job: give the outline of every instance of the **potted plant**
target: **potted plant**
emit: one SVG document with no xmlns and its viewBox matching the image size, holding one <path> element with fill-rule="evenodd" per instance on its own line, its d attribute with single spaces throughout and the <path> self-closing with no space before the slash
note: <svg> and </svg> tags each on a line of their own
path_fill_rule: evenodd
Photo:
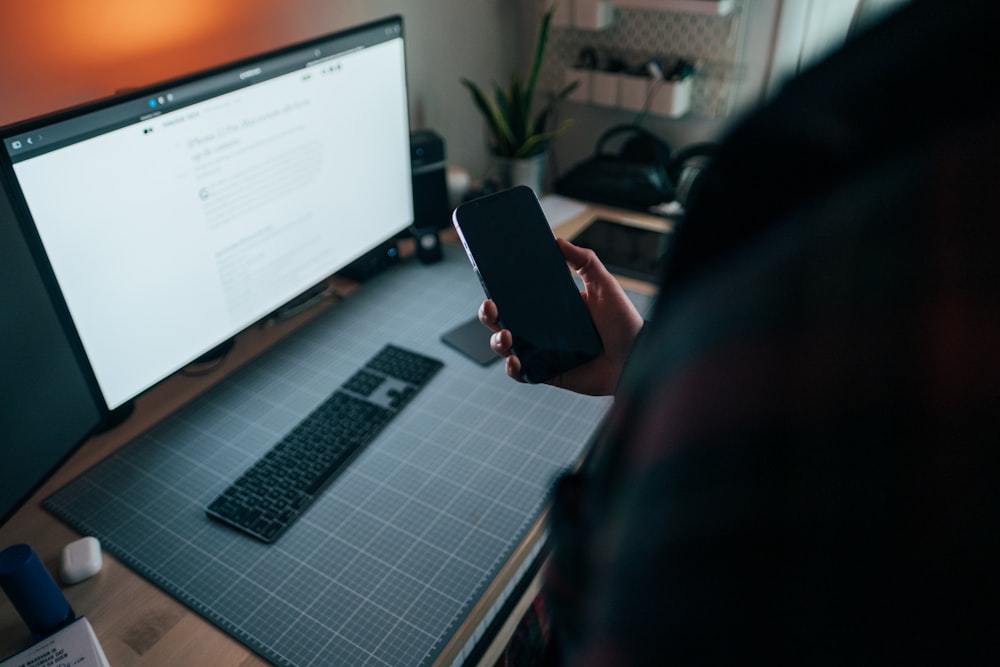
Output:
<svg viewBox="0 0 1000 667">
<path fill-rule="evenodd" d="M 476 83 L 464 78 L 460 81 L 470 91 L 473 101 L 485 119 L 492 153 L 499 159 L 506 172 L 503 179 L 505 186 L 528 184 L 539 194 L 544 167 L 544 159 L 550 141 L 566 130 L 572 121 L 566 120 L 553 129 L 548 128 L 550 118 L 556 104 L 564 99 L 575 89 L 579 82 L 574 81 L 554 95 L 536 114 L 532 113 L 533 98 L 539 73 L 542 65 L 554 8 L 550 7 L 544 14 L 540 25 L 531 68 L 527 82 L 523 84 L 516 72 L 512 74 L 506 89 L 495 83 L 492 97 L 488 96 Z"/>
</svg>

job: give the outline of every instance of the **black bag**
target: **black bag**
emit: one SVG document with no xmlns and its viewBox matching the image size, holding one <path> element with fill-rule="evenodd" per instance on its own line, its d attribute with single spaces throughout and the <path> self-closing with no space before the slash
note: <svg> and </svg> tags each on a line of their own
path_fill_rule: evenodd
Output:
<svg viewBox="0 0 1000 667">
<path fill-rule="evenodd" d="M 674 200 L 674 188 L 667 171 L 670 155 L 670 148 L 665 142 L 646 130 L 636 125 L 629 124 L 614 127 L 603 133 L 598 140 L 593 157 L 579 163 L 557 180 L 555 187 L 557 193 L 574 198 L 630 208 L 645 208 Z M 628 136 L 617 153 L 606 152 L 605 146 L 612 139 L 622 135 Z"/>
<path fill-rule="evenodd" d="M 626 124 L 613 127 L 599 137 L 592 157 L 577 164 L 556 181 L 555 189 L 558 194 L 580 199 L 626 208 L 645 210 L 653 206 L 673 201 L 690 190 L 690 181 L 700 171 L 715 152 L 716 145 L 712 143 L 695 144 L 674 154 L 666 142 L 638 125 Z M 613 138 L 622 142 L 618 152 L 609 152 L 606 148 Z M 683 193 L 677 192 L 677 184 L 684 180 Z"/>
</svg>

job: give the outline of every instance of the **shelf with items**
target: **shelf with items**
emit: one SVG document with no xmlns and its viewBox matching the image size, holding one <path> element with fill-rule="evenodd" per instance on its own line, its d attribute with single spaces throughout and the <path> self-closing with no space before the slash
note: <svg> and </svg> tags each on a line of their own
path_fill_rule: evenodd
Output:
<svg viewBox="0 0 1000 667">
<path fill-rule="evenodd" d="M 730 114 L 739 89 L 738 81 L 742 71 L 738 65 L 746 14 L 745 0 L 730 0 L 715 7 L 720 14 L 707 11 L 670 11 L 671 0 L 611 0 L 615 14 L 614 23 L 604 30 L 587 30 L 576 27 L 553 27 L 550 36 L 550 58 L 540 77 L 542 90 L 558 91 L 570 80 L 579 79 L 582 83 L 569 100 L 603 109 L 634 110 L 636 97 L 650 95 L 648 113 L 665 118 L 695 117 L 701 119 L 724 119 Z M 671 81 L 670 65 L 680 59 L 696 64 L 694 73 L 681 78 L 683 82 Z M 647 80 L 645 68 L 652 60 L 664 64 L 664 72 Z M 693 3 L 717 4 L 712 0 L 687 0 Z M 647 3 L 648 7 L 626 6 L 633 3 Z M 560 0 L 558 6 L 565 7 L 567 0 Z M 610 72 L 617 72 L 612 82 Z"/>
<path fill-rule="evenodd" d="M 719 16 L 729 15 L 735 7 L 735 0 L 614 0 L 613 4 L 617 7 L 629 8 L 650 9 L 665 11 L 705 14 Z"/>
<path fill-rule="evenodd" d="M 686 115 L 691 107 L 692 76 L 673 81 L 619 72 L 610 72 L 569 67 L 564 71 L 565 83 L 580 81 L 578 87 L 568 98 L 573 101 L 631 111 L 644 112 L 665 117 L 676 118 Z"/>
</svg>

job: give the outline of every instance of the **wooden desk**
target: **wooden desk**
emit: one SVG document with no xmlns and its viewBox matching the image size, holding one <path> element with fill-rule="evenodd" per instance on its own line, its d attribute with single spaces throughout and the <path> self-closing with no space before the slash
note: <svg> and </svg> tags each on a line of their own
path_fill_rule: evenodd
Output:
<svg viewBox="0 0 1000 667">
<path fill-rule="evenodd" d="M 63 589 L 75 611 L 90 620 L 112 665 L 238 665 L 242 667 L 268 664 L 249 649 L 105 552 L 103 570 L 92 579 Z M 240 335 L 231 353 L 216 367 L 202 375 L 178 373 L 138 398 L 134 415 L 115 429 L 89 439 L 0 530 L 0 547 L 21 542 L 31 544 L 52 572 L 57 572 L 60 549 L 80 535 L 40 507 L 43 499 L 82 473 L 288 335 L 327 308 L 334 307 L 334 300 L 280 323 L 255 326 Z M 441 656 L 440 664 L 449 664 L 460 652 L 539 540 L 544 520 L 543 516 Z M 591 207 L 559 225 L 556 232 L 568 238 L 584 227 L 593 217 L 603 216 L 657 229 L 670 229 L 662 219 L 598 207 Z M 30 633 L 5 596 L 0 596 L 0 658 L 31 645 Z M 481 662 L 490 665 L 514 627 L 512 622 L 499 634 Z M 349 281 L 335 280 L 333 285 L 339 293 L 348 294 L 357 286 Z M 653 288 L 643 283 L 621 279 L 630 288 L 651 294 Z M 524 598 L 529 600 L 533 589 L 529 589 Z M 515 610 L 512 621 L 520 614 Z"/>
</svg>

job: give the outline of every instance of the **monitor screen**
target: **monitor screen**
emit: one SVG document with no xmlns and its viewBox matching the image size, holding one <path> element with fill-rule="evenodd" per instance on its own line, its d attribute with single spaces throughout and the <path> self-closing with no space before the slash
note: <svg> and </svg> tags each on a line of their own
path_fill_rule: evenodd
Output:
<svg viewBox="0 0 1000 667">
<path fill-rule="evenodd" d="M 284 49 L 4 130 L 5 177 L 20 198 L 43 263 L 51 273 L 97 387 L 109 410 L 122 405 L 403 230 L 413 222 L 407 90 L 401 17 L 392 17 Z"/>
</svg>

